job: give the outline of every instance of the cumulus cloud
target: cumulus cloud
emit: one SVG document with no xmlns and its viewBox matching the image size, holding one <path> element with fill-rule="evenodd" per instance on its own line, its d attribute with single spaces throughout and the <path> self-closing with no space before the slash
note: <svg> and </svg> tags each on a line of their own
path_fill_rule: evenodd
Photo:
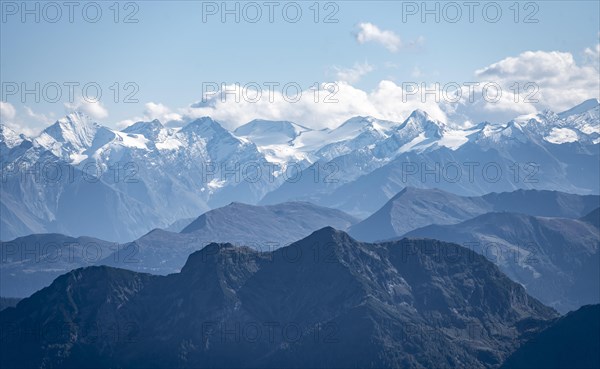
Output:
<svg viewBox="0 0 600 369">
<path fill-rule="evenodd" d="M 367 22 L 365 23 L 360 23 L 358 26 L 359 30 L 356 36 L 356 40 L 361 44 L 372 42 L 379 43 L 387 49 L 392 52 L 397 52 L 400 48 L 402 44 L 400 37 L 392 31 L 379 29 L 376 25 Z"/>
<path fill-rule="evenodd" d="M 203 116 L 210 116 L 219 121 L 228 128 L 232 129 L 253 119 L 286 120 L 297 122 L 315 129 L 337 127 L 341 122 L 358 115 L 370 115 L 381 119 L 404 120 L 415 108 L 424 110 L 437 119 L 446 120 L 446 115 L 435 101 L 422 101 L 419 96 L 407 94 L 403 87 L 386 80 L 381 82 L 371 91 L 363 91 L 344 81 L 339 81 L 334 84 L 323 84 L 318 92 L 313 90 L 307 89 L 299 94 L 284 94 L 282 89 L 276 89 L 270 97 L 268 90 L 263 90 L 261 98 L 254 102 L 255 92 L 243 92 L 243 86 L 236 85 L 226 86 L 227 91 L 236 91 L 227 94 L 217 93 L 187 108 L 184 114 L 191 119 Z M 243 98 L 250 95 L 251 99 Z M 298 101 L 293 101 L 299 96 Z"/>
<path fill-rule="evenodd" d="M 593 48 L 586 48 L 584 51 L 584 56 L 586 60 L 586 64 L 587 63 L 594 67 L 598 70 L 600 70 L 600 43 L 599 43 Z"/>
<path fill-rule="evenodd" d="M 16 115 L 16 111 L 15 107 L 11 104 L 7 102 L 0 101 L 0 123 L 15 131 L 19 133 L 25 133 L 23 128 L 15 122 Z"/>
<path fill-rule="evenodd" d="M 144 105 L 145 107 L 144 111 L 142 116 L 137 116 L 133 118 L 124 120 L 116 123 L 118 128 L 124 128 L 133 124 L 140 121 L 151 121 L 157 119 L 163 124 L 171 122 L 177 122 L 183 119 L 182 115 L 172 111 L 170 108 L 161 103 L 148 102 Z"/>
<path fill-rule="evenodd" d="M 19 117 L 16 109 L 11 103 L 0 101 L 0 122 L 8 127 L 18 133 L 22 133 L 28 136 L 32 136 L 36 135 L 43 129 L 47 122 L 43 122 L 37 119 L 33 122 L 29 121 L 25 122 L 21 119 Z M 26 111 L 29 116 L 29 111 L 33 112 L 26 106 Z"/>
<path fill-rule="evenodd" d="M 149 102 L 145 104 L 145 108 L 144 115 L 149 120 L 159 119 L 162 122 L 177 121 L 182 119 L 182 116 L 179 114 L 171 111 L 171 109 L 164 105 L 160 103 Z"/>
<path fill-rule="evenodd" d="M 353 67 L 348 68 L 344 68 L 334 67 L 335 72 L 338 80 L 343 81 L 350 83 L 355 83 L 359 81 L 363 76 L 369 73 L 374 70 L 373 66 L 372 66 L 366 62 L 362 64 L 356 62 Z"/>
<path fill-rule="evenodd" d="M 566 110 L 590 98 L 599 97 L 600 86 L 599 81 L 600 75 L 595 62 L 585 58 L 581 63 L 577 63 L 572 53 L 553 51 L 527 51 L 516 56 L 506 58 L 476 71 L 475 76 L 482 86 L 486 83 L 495 83 L 501 87 L 503 95 L 497 103 L 481 105 L 489 112 L 520 113 L 531 113 L 547 109 L 558 111 Z M 597 55 L 597 50 L 587 49 L 583 53 L 591 57 Z"/>
<path fill-rule="evenodd" d="M 209 116 L 221 122 L 226 128 L 233 129 L 254 119 L 281 120 L 293 121 L 316 129 L 336 127 L 344 121 L 356 115 L 368 115 L 383 119 L 402 121 L 415 109 L 425 110 L 433 117 L 453 125 L 462 126 L 488 121 L 496 123 L 503 123 L 519 115 L 535 113 L 547 109 L 557 112 L 568 109 L 590 98 L 599 98 L 600 84 L 597 58 L 600 50 L 598 46 L 582 50 L 577 61 L 571 53 L 554 51 L 527 51 L 515 56 L 508 57 L 475 71 L 472 81 L 455 81 L 458 88 L 454 91 L 446 85 L 393 82 L 385 79 L 370 90 L 362 90 L 352 85 L 375 68 L 367 63 L 358 63 L 349 68 L 336 68 L 338 82 L 334 84 L 323 84 L 317 92 L 306 85 L 297 99 L 295 88 L 288 89 L 288 94 L 284 93 L 282 84 L 272 91 L 264 85 L 260 91 L 238 85 L 225 86 L 225 91 L 207 92 L 201 101 L 180 109 L 172 109 L 159 102 L 149 102 L 138 115 L 116 124 L 122 127 L 141 121 L 157 119 L 164 123 L 170 122 L 174 125 L 182 125 L 190 120 L 203 116 Z M 12 104 L 2 103 L 2 119 L 22 123 Z M 87 113 L 97 118 L 107 116 L 106 109 L 99 105 L 80 105 L 73 108 L 85 108 Z M 27 112 L 27 122 L 44 119 L 44 115 Z M 416 68 L 412 71 L 412 79 L 422 78 L 420 69 Z M 475 85 L 466 86 L 464 82 L 471 82 Z M 515 97 L 515 83 L 519 94 Z M 496 97 L 499 88 L 501 95 Z"/>
<path fill-rule="evenodd" d="M 359 44 L 371 42 L 377 43 L 383 46 L 391 52 L 395 53 L 402 49 L 418 48 L 424 44 L 425 40 L 424 36 L 420 36 L 416 39 L 407 42 L 403 42 L 400 37 L 392 31 L 386 30 L 382 30 L 374 24 L 366 22 L 358 24 L 358 31 L 356 34 L 356 39 Z"/>
<path fill-rule="evenodd" d="M 228 94 L 218 92 L 187 108 L 182 114 L 189 117 L 210 116 L 222 122 L 229 128 L 234 128 L 253 119 L 290 120 L 316 128 L 335 127 L 348 118 L 358 115 L 369 115 L 379 118 L 399 121 L 403 120 L 416 108 L 424 110 L 435 118 L 457 126 L 466 126 L 484 121 L 503 123 L 519 115 L 536 113 L 548 109 L 558 112 L 568 109 L 589 98 L 598 97 L 599 85 L 599 73 L 592 62 L 584 60 L 578 63 L 572 54 L 564 52 L 527 51 L 516 56 L 508 57 L 476 71 L 472 81 L 458 81 L 453 84 L 397 83 L 387 80 L 381 81 L 372 91 L 364 91 L 352 86 L 353 77 L 370 68 L 364 65 L 339 71 L 336 93 L 332 96 L 338 102 L 326 103 L 322 101 L 328 92 L 324 90 L 319 92 L 319 102 L 314 102 L 314 91 L 308 90 L 302 92 L 302 98 L 296 102 L 286 101 L 280 89 L 275 91 L 273 101 L 269 101 L 266 90 L 257 102 L 249 102 L 244 97 L 243 86 L 227 86 Z M 421 71 L 416 68 L 413 72 L 413 77 L 420 75 Z M 594 50 L 588 49 L 583 54 L 595 55 Z M 246 95 L 255 95 L 246 91 Z"/>
<path fill-rule="evenodd" d="M 56 120 L 54 116 L 55 115 L 51 113 L 47 115 L 48 114 L 38 113 L 34 112 L 30 107 L 26 106 L 24 108 L 28 118 L 31 118 L 33 121 L 47 125 L 54 122 Z"/>
<path fill-rule="evenodd" d="M 14 119 L 16 115 L 16 111 L 13 105 L 7 102 L 0 101 L 0 117 L 3 123 L 4 121 L 9 122 L 13 120 Z"/>
<path fill-rule="evenodd" d="M 89 101 L 80 97 L 79 99 L 72 103 L 65 103 L 65 108 L 71 111 L 78 111 L 82 112 L 86 114 L 93 119 L 100 120 L 108 117 L 108 112 L 106 108 L 98 101 Z"/>
</svg>

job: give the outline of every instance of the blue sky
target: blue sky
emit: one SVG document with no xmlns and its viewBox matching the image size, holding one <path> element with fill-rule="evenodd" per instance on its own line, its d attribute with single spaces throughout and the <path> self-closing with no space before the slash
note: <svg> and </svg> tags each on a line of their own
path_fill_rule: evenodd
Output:
<svg viewBox="0 0 600 369">
<path fill-rule="evenodd" d="M 287 2 L 276 3 L 273 23 L 269 22 L 267 7 L 258 2 L 263 15 L 255 24 L 243 19 L 243 3 L 239 2 L 241 22 L 235 23 L 233 14 L 221 22 L 222 2 L 180 1 L 146 1 L 120 4 L 117 24 L 112 2 L 101 2 L 102 15 L 96 23 L 85 21 L 82 12 L 85 2 L 75 8 L 73 23 L 69 21 L 66 7 L 56 23 L 45 21 L 43 11 L 49 19 L 55 16 L 54 8 L 43 9 L 40 2 L 40 23 L 30 13 L 23 23 L 21 2 L 2 2 L 0 61 L 2 82 L 26 83 L 30 87 L 36 83 L 95 82 L 102 88 L 101 109 L 96 118 L 110 126 L 150 116 L 173 117 L 185 115 L 184 108 L 202 99 L 202 82 L 233 83 L 295 82 L 307 90 L 312 84 L 345 80 L 352 88 L 369 93 L 380 88 L 381 81 L 390 81 L 398 85 L 408 81 L 432 83 L 476 81 L 476 72 L 508 57 L 516 57 L 528 51 L 558 52 L 570 54 L 578 67 L 586 63 L 597 66 L 600 9 L 598 1 L 546 1 L 517 3 L 519 21 L 515 22 L 515 1 L 498 2 L 503 13 L 495 24 L 485 20 L 483 12 L 485 6 L 491 19 L 495 16 L 495 5 L 480 1 L 474 9 L 473 23 L 468 20 L 468 8 L 458 3 L 463 15 L 454 24 L 443 18 L 457 14 L 449 7 L 444 14 L 444 2 L 427 2 L 429 8 L 439 7 L 440 23 L 431 14 L 422 22 L 422 2 L 383 1 L 379 2 L 351 1 L 319 2 L 319 23 L 314 23 L 314 2 L 298 2 L 303 14 L 297 23 L 286 22 L 281 11 Z M 66 102 L 67 87 L 62 88 L 63 98 L 56 102 L 43 101 L 36 103 L 33 96 L 7 95 L 4 86 L 2 100 L 14 107 L 14 114 L 3 108 L 4 119 L 24 128 L 42 127 L 78 104 Z M 114 82 L 120 83 L 120 101 L 132 88 L 123 91 L 125 82 L 133 82 L 140 88 L 133 97 L 140 103 L 113 102 Z M 273 113 L 250 108 L 250 112 L 239 117 L 239 122 L 255 114 L 270 118 Z M 124 17 L 133 11 L 138 23 L 123 23 Z M 226 114 L 220 117 L 233 127 L 240 123 Z M 591 76 L 577 72 L 567 84 Z M 324 16 L 333 11 L 335 23 L 323 23 Z M 536 23 L 525 23 L 525 16 L 533 12 Z M 330 120 L 341 119 L 345 113 L 337 112 Z M 288 5 L 289 14 L 293 17 L 296 6 Z M 541 90 L 546 95 L 555 94 L 553 89 Z M 585 93 L 579 93 L 572 101 L 585 97 Z M 250 6 L 247 13 L 250 18 L 255 14 Z M 592 87 L 589 98 L 598 96 Z M 237 2 L 228 2 L 227 7 L 234 8 Z M 547 105 L 561 99 L 546 99 Z M 368 22 L 376 30 L 364 28 Z M 292 118 L 304 117 L 293 112 Z M 87 9 L 94 16 L 94 6 Z M 28 6 L 35 7 L 36 2 L 28 2 Z M 590 89 L 588 84 L 579 90 Z"/>
</svg>

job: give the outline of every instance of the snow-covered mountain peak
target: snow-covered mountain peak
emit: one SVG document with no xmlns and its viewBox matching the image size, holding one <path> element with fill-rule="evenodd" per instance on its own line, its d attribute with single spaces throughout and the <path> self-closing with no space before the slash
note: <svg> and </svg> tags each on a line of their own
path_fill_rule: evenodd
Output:
<svg viewBox="0 0 600 369">
<path fill-rule="evenodd" d="M 502 143 L 508 143 L 525 142 L 530 138 L 524 127 L 528 123 L 526 123 L 513 120 L 503 125 L 492 125 L 492 124 L 484 126 L 475 137 L 475 142 L 482 144 L 490 144 L 494 145 Z"/>
<path fill-rule="evenodd" d="M 10 128 L 3 124 L 0 124 L 0 142 L 4 143 L 9 149 L 17 146 L 21 144 L 26 138 L 23 134 L 19 134 Z"/>
<path fill-rule="evenodd" d="M 100 125 L 92 120 L 89 116 L 81 112 L 73 112 L 55 122 L 55 123 L 43 130 L 41 134 L 34 140 L 35 144 L 43 147 L 53 152 L 56 156 L 73 159 L 78 156 L 84 151 L 91 146 L 100 127 Z"/>
<path fill-rule="evenodd" d="M 155 119 L 155 120 L 148 122 L 142 122 L 144 121 L 137 122 L 130 126 L 122 130 L 122 132 L 133 134 L 140 134 L 149 139 L 156 139 L 164 128 L 163 124 L 159 120 Z"/>
<path fill-rule="evenodd" d="M 31 163 L 49 160 L 84 168 L 90 163 L 102 169 L 103 182 L 94 188 L 99 196 L 85 196 L 91 192 L 76 183 L 66 182 L 56 186 L 46 186 L 42 183 L 28 182 L 23 194 L 15 193 L 48 231 L 61 222 L 72 222 L 63 229 L 80 234 L 87 233 L 80 228 L 79 218 L 89 216 L 89 212 L 78 213 L 77 219 L 65 219 L 62 209 L 67 206 L 99 209 L 97 222 L 102 225 L 94 230 L 94 235 L 114 235 L 117 228 L 119 238 L 137 236 L 150 230 L 234 201 L 253 204 L 261 201 L 265 204 L 295 200 L 307 200 L 346 208 L 362 216 L 372 212 L 379 206 L 365 196 L 374 193 L 377 204 L 409 185 L 423 187 L 422 172 L 407 176 L 403 163 L 415 163 L 420 169 L 424 163 L 466 163 L 474 160 L 493 161 L 501 164 L 538 162 L 544 170 L 539 173 L 540 183 L 556 189 L 591 192 L 597 189 L 597 152 L 600 139 L 598 104 L 593 102 L 584 104 L 585 109 L 573 109 L 565 119 L 550 111 L 516 118 L 505 124 L 482 123 L 464 128 L 438 121 L 423 111 L 415 111 L 402 122 L 392 122 L 364 116 L 351 118 L 335 129 L 311 130 L 291 122 L 274 122 L 255 120 L 233 133 L 209 117 L 197 119 L 180 129 L 165 127 L 158 121 L 139 122 L 121 131 L 100 126 L 81 113 L 74 113 L 58 121 L 35 138 L 24 139 L 6 127 L 0 127 L 2 159 L 11 163 L 21 159 Z M 475 191 L 513 190 L 515 186 L 509 179 L 498 184 L 474 179 L 479 182 L 438 182 L 442 188 Z M 139 185 L 133 185 L 122 179 L 132 173 L 126 163 L 135 163 L 135 178 Z M 47 208 L 37 209 L 41 196 L 47 196 Z M 291 179 L 298 171 L 300 182 L 287 181 L 284 172 Z M 14 215 L 25 209 L 15 201 Z M 258 165 L 263 174 L 255 177 L 252 169 Z"/>
<path fill-rule="evenodd" d="M 346 121 L 335 129 L 321 132 L 321 146 L 315 152 L 316 157 L 321 159 L 330 160 L 341 155 L 349 154 L 354 151 L 372 150 L 378 143 L 383 142 L 390 137 L 390 136 L 399 125 L 397 122 L 387 121 L 378 119 L 368 116 L 357 116 Z"/>
<path fill-rule="evenodd" d="M 260 146 L 280 144 L 288 144 L 304 132 L 313 131 L 308 128 L 289 121 L 273 121 L 256 119 L 237 128 L 234 132 L 235 135 L 248 138 L 251 141 Z"/>
<path fill-rule="evenodd" d="M 500 130 L 499 128 L 500 126 L 487 122 L 483 122 L 478 125 L 476 131 L 478 136 L 488 137 L 492 136 L 495 133 Z"/>
<path fill-rule="evenodd" d="M 390 133 L 392 129 L 398 126 L 398 123 L 384 120 L 380 120 L 370 116 L 357 116 L 349 119 L 336 128 L 327 132 L 327 139 L 331 142 L 337 142 L 355 138 L 364 132 L 374 132 L 380 135 L 386 136 Z"/>
<path fill-rule="evenodd" d="M 521 115 L 513 119 L 511 122 L 514 122 L 521 126 L 531 124 L 541 124 L 546 123 L 546 119 L 544 119 L 552 113 L 548 111 L 546 111 L 541 113 L 529 114 Z"/>
<path fill-rule="evenodd" d="M 473 132 L 471 130 L 451 129 L 443 122 L 436 120 L 422 110 L 415 110 L 411 114 L 404 122 L 395 128 L 393 134 L 380 145 L 384 149 L 380 149 L 379 152 L 393 152 L 393 156 L 402 153 L 410 151 L 415 151 L 422 152 L 426 150 L 432 150 L 441 147 L 445 147 L 455 150 L 470 140 L 466 137 Z"/>
<path fill-rule="evenodd" d="M 337 129 L 350 126 L 353 127 L 360 127 L 371 124 L 375 119 L 373 117 L 367 116 L 356 116 L 349 119 L 344 122 L 339 126 L 335 129 Z"/>
<path fill-rule="evenodd" d="M 187 124 L 186 127 L 201 126 L 212 126 L 216 125 L 220 127 L 221 127 L 221 125 L 215 121 L 215 120 L 208 116 L 203 116 L 192 121 Z"/>
<path fill-rule="evenodd" d="M 407 119 L 413 118 L 413 119 L 425 121 L 427 120 L 431 120 L 431 119 L 428 113 L 425 111 L 421 109 L 415 109 L 409 116 Z"/>
<path fill-rule="evenodd" d="M 422 134 L 426 137 L 441 137 L 446 129 L 445 123 L 436 120 L 432 118 L 425 112 L 421 110 L 414 110 L 411 114 L 398 128 L 398 133 L 405 138 L 412 137 L 416 137 Z"/>
<path fill-rule="evenodd" d="M 483 121 L 471 127 L 466 129 L 466 130 L 473 131 L 479 131 L 489 129 L 489 128 L 494 126 L 494 124 L 488 121 Z"/>
<path fill-rule="evenodd" d="M 219 136 L 224 134 L 228 134 L 230 132 L 225 129 L 216 121 L 209 117 L 201 117 L 189 123 L 182 128 L 180 132 L 186 134 L 193 133 L 204 137 L 211 138 L 215 135 Z"/>
<path fill-rule="evenodd" d="M 562 112 L 558 114 L 559 117 L 564 119 L 570 116 L 583 114 L 592 110 L 598 110 L 600 103 L 597 98 L 592 98 L 594 99 L 589 99 L 574 107 L 568 110 Z"/>
<path fill-rule="evenodd" d="M 234 131 L 243 135 L 257 131 L 263 131 L 276 132 L 288 130 L 292 130 L 296 132 L 301 131 L 307 131 L 311 129 L 289 121 L 276 121 L 259 119 L 255 119 L 239 127 Z"/>
<path fill-rule="evenodd" d="M 522 132 L 523 131 L 523 127 L 530 121 L 525 122 L 521 122 L 514 120 L 512 120 L 507 123 L 504 129 L 505 130 L 510 130 L 515 129 Z"/>
<path fill-rule="evenodd" d="M 93 122 L 90 117 L 83 113 L 79 112 L 73 112 L 58 120 L 52 125 L 46 128 L 42 133 L 45 133 L 59 142 L 69 142 L 75 144 L 75 143 L 88 146 L 92 141 L 95 133 L 99 127 L 98 123 Z"/>
</svg>

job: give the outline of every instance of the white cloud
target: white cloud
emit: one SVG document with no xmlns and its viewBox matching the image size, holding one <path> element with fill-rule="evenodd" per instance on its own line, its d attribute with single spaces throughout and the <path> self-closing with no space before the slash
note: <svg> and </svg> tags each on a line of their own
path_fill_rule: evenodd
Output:
<svg viewBox="0 0 600 369">
<path fill-rule="evenodd" d="M 382 45 L 387 49 L 392 52 L 397 52 L 400 48 L 402 44 L 400 37 L 392 31 L 384 30 L 379 29 L 376 25 L 366 22 L 368 23 L 361 23 L 358 25 L 359 31 L 356 35 L 356 40 L 361 44 L 369 42 L 373 42 L 378 43 Z"/>
<path fill-rule="evenodd" d="M 503 95 L 498 103 L 489 103 L 482 105 L 484 111 L 500 113 L 504 115 L 533 113 L 541 110 L 548 109 L 558 112 L 568 109 L 590 98 L 599 97 L 600 86 L 599 82 L 600 76 L 596 63 L 585 60 L 581 63 L 577 63 L 571 53 L 554 51 L 526 51 L 515 57 L 509 57 L 476 71 L 475 76 L 480 83 L 496 83 L 501 86 Z M 589 56 L 597 55 L 597 50 L 586 49 L 584 53 Z M 516 87 L 519 87 L 518 103 L 514 102 Z M 528 83 L 530 87 L 528 91 L 524 89 Z M 525 101 L 529 97 L 529 102 Z"/>
<path fill-rule="evenodd" d="M 251 102 L 243 98 L 243 91 L 234 85 L 226 87 L 228 91 L 236 90 L 239 96 L 239 102 L 232 93 L 225 95 L 216 94 L 205 101 L 190 106 L 185 112 L 185 116 L 192 119 L 203 116 L 210 116 L 219 121 L 228 128 L 232 129 L 253 119 L 286 120 L 297 122 L 315 129 L 336 127 L 345 120 L 358 115 L 368 115 L 383 119 L 395 120 L 399 121 L 404 120 L 414 109 L 421 109 L 426 111 L 436 119 L 447 120 L 444 112 L 435 101 L 421 101 L 420 97 L 406 94 L 402 87 L 393 82 L 384 80 L 380 82 L 374 90 L 367 92 L 357 88 L 344 81 L 336 82 L 337 90 L 330 98 L 331 102 L 324 101 L 331 91 L 319 90 L 317 102 L 315 102 L 315 91 L 309 90 L 303 91 L 300 100 L 296 102 L 287 102 L 280 90 L 275 91 L 272 101 L 269 101 L 268 91 L 264 90 L 261 99 L 256 102 Z M 403 96 L 408 97 L 403 103 Z"/>
<path fill-rule="evenodd" d="M 7 102 L 0 101 L 0 122 L 8 127 L 18 133 L 22 133 L 30 137 L 38 134 L 43 127 L 38 124 L 32 124 L 29 122 L 26 124 L 20 120 L 17 114 L 15 107 L 11 104 Z"/>
<path fill-rule="evenodd" d="M 209 116 L 223 123 L 226 128 L 232 129 L 253 119 L 284 120 L 294 121 L 312 128 L 331 128 L 356 115 L 368 115 L 383 119 L 402 121 L 415 109 L 422 109 L 437 119 L 458 125 L 477 123 L 485 120 L 497 123 L 503 123 L 519 115 L 535 113 L 548 108 L 556 112 L 568 109 L 590 98 L 597 98 L 600 90 L 597 60 L 600 48 L 596 46 L 581 51 L 581 61 L 576 61 L 571 53 L 554 51 L 528 51 L 515 56 L 508 57 L 475 71 L 473 81 L 456 81 L 460 85 L 469 82 L 480 83 L 472 89 L 473 97 L 471 101 L 468 87 L 460 87 L 461 98 L 456 102 L 450 102 L 438 89 L 438 100 L 431 94 L 423 94 L 423 85 L 420 93 L 409 94 L 406 86 L 385 79 L 371 90 L 361 90 L 352 85 L 375 68 L 367 63 L 358 63 L 350 68 L 337 68 L 337 91 L 330 98 L 337 101 L 329 102 L 323 101 L 331 93 L 322 89 L 316 92 L 306 86 L 299 101 L 289 102 L 282 93 L 282 85 L 276 88 L 272 100 L 269 100 L 269 90 L 264 88 L 258 101 L 253 102 L 243 98 L 256 96 L 253 91 L 243 91 L 241 86 L 227 86 L 227 91 L 235 91 L 239 98 L 237 102 L 232 93 L 219 93 L 207 96 L 203 101 L 181 109 L 171 109 L 162 103 L 152 102 L 146 103 L 143 111 L 129 119 L 117 123 L 117 127 L 124 127 L 138 121 L 148 121 L 154 119 L 179 125 L 201 116 Z M 22 127 L 32 127 L 32 121 L 48 116 L 27 111 L 28 117 L 24 114 L 23 124 L 13 105 L 1 103 L 3 121 L 9 118 Z M 483 87 L 487 82 L 500 86 L 502 93 L 497 102 L 483 100 Z M 106 110 L 100 104 L 90 105 L 74 106 L 86 109 L 86 113 L 97 118 L 107 116 Z M 531 97 L 539 102 L 523 102 L 529 91 L 522 90 L 526 83 L 532 83 L 540 89 Z M 520 86 L 519 102 L 514 101 L 514 83 Z M 413 78 L 423 73 L 415 67 Z M 435 90 L 434 85 L 426 85 L 428 91 Z"/>
<path fill-rule="evenodd" d="M 181 113 L 188 117 L 210 116 L 222 122 L 229 128 L 234 128 L 253 119 L 290 120 L 315 128 L 334 127 L 350 117 L 358 115 L 369 115 L 383 119 L 402 121 L 415 109 L 423 109 L 434 117 L 454 125 L 463 126 L 487 120 L 496 123 L 503 123 L 519 115 L 536 113 L 548 109 L 558 112 L 568 109 L 589 98 L 598 97 L 599 85 L 599 72 L 588 62 L 577 63 L 570 53 L 558 52 L 528 51 L 514 57 L 509 57 L 476 71 L 472 81 L 457 81 L 460 97 L 456 102 L 448 92 L 453 89 L 442 91 L 449 85 L 439 84 L 418 85 L 420 92 L 410 95 L 408 86 L 386 80 L 382 81 L 371 91 L 364 91 L 352 86 L 353 73 L 348 70 L 341 74 L 337 85 L 339 89 L 335 95 L 338 103 L 324 103 L 322 100 L 326 93 L 321 90 L 319 103 L 315 103 L 313 90 L 303 91 L 302 99 L 295 103 L 286 102 L 281 93 L 276 92 L 273 102 L 269 102 L 265 90 L 260 101 L 252 103 L 244 100 L 242 91 L 237 91 L 240 97 L 237 103 L 233 95 L 215 94 L 202 103 L 195 104 Z M 520 89 L 517 103 L 514 94 L 515 83 L 519 83 Z M 494 101 L 496 86 L 500 87 L 501 95 Z M 487 84 L 488 99 L 484 98 L 484 88 Z M 470 88 L 466 86 L 468 82 L 479 84 Z M 414 76 L 422 72 L 415 67 Z M 437 95 L 424 91 L 435 91 L 437 87 Z M 535 86 L 540 89 L 531 95 Z M 529 89 L 525 89 L 527 83 L 531 83 Z M 228 91 L 236 86 L 227 86 Z M 359 72 L 361 68 L 350 68 Z"/>
<path fill-rule="evenodd" d="M 151 121 L 157 119 L 164 124 L 169 122 L 178 121 L 182 121 L 183 118 L 182 115 L 174 112 L 168 107 L 161 103 L 148 102 L 144 105 L 145 107 L 144 111 L 142 116 L 136 116 L 130 119 L 123 120 L 116 123 L 117 128 L 122 129 L 135 123 L 141 121 Z"/>
<path fill-rule="evenodd" d="M 587 63 L 596 68 L 597 70 L 600 69 L 600 43 L 599 43 L 593 48 L 586 48 L 584 51 L 584 55 L 586 62 Z"/>
<path fill-rule="evenodd" d="M 116 128 L 120 130 L 125 128 L 139 121 L 140 121 L 140 119 L 134 118 L 132 119 L 127 119 L 119 121 L 115 123 Z"/>
<path fill-rule="evenodd" d="M 387 30 L 383 30 L 371 23 L 366 22 L 358 24 L 359 31 L 356 34 L 356 39 L 359 44 L 363 44 L 369 42 L 374 42 L 383 46 L 391 52 L 395 53 L 402 49 L 413 49 L 423 46 L 425 39 L 423 36 L 419 36 L 417 39 L 406 42 L 402 42 L 401 37 L 392 31 Z"/>
<path fill-rule="evenodd" d="M 54 114 L 51 113 L 47 115 L 42 113 L 35 113 L 30 107 L 26 106 L 24 106 L 24 108 L 28 117 L 33 119 L 33 120 L 43 124 L 47 125 L 54 122 L 56 119 L 54 118 Z"/>
<path fill-rule="evenodd" d="M 73 103 L 66 103 L 64 104 L 67 109 L 73 111 L 78 111 L 82 112 L 86 114 L 92 118 L 98 120 L 108 117 L 108 112 L 106 108 L 99 101 L 95 102 L 91 102 L 82 98 L 80 98 Z"/>
<path fill-rule="evenodd" d="M 366 62 L 362 64 L 355 63 L 353 67 L 348 68 L 344 68 L 334 67 L 335 73 L 336 71 L 336 76 L 338 80 L 343 81 L 350 83 L 355 83 L 359 81 L 363 76 L 369 73 L 375 69 Z"/>
<path fill-rule="evenodd" d="M 152 120 L 157 119 L 162 122 L 165 123 L 173 120 L 178 121 L 182 119 L 182 116 L 179 114 L 171 111 L 171 109 L 164 105 L 160 103 L 149 102 L 145 104 L 144 116 L 148 120 Z"/>
<path fill-rule="evenodd" d="M 9 122 L 13 120 L 14 119 L 16 115 L 16 111 L 13 105 L 7 102 L 0 101 L 0 117 L 2 122 L 6 122 L 5 121 Z"/>
</svg>

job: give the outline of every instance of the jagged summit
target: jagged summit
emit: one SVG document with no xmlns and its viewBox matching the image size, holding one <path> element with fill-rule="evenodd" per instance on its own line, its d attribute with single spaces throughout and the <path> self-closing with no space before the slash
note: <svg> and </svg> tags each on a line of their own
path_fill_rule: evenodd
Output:
<svg viewBox="0 0 600 369">
<path fill-rule="evenodd" d="M 596 193 L 598 187 L 597 170 L 597 146 L 600 141 L 598 106 L 581 114 L 576 113 L 595 104 L 591 100 L 564 119 L 555 114 L 545 113 L 499 125 L 482 124 L 463 129 L 449 123 L 437 121 L 424 111 L 416 110 L 403 122 L 392 122 L 364 116 L 352 117 L 335 129 L 308 130 L 296 123 L 255 120 L 231 133 L 210 117 L 199 118 L 180 128 L 163 127 L 159 121 L 139 122 L 121 131 L 100 126 L 81 113 L 75 112 L 59 120 L 26 145 L 7 130 L 2 147 L 3 158 L 13 163 L 23 161 L 31 165 L 54 159 L 67 166 L 95 166 L 105 177 L 94 187 L 107 200 L 100 204 L 75 184 L 59 184 L 51 188 L 33 184 L 5 186 L 15 192 L 3 198 L 15 198 L 5 213 L 2 234 L 13 238 L 42 229 L 73 234 L 89 233 L 104 239 L 130 241 L 157 227 L 164 227 L 179 219 L 192 217 L 231 202 L 270 204 L 301 200 L 338 208 L 361 217 L 369 216 L 404 187 L 437 187 L 454 192 L 473 195 L 538 187 L 577 193 Z M 444 171 L 451 162 L 461 166 L 457 182 L 436 179 L 434 183 L 423 184 L 423 167 L 434 168 L 438 163 Z M 90 226 L 81 224 L 92 215 L 84 213 L 71 217 L 61 210 L 70 202 L 96 207 L 102 216 Z M 498 182 L 488 180 L 480 173 L 488 163 L 497 163 L 503 170 Z M 464 165 L 475 160 L 480 164 L 471 175 Z M 525 166 L 533 161 L 542 169 L 534 173 Z M 123 181 L 125 175 L 129 180 L 134 171 L 138 185 Z M 515 162 L 522 166 L 517 174 L 511 167 Z M 288 180 L 297 172 L 298 181 Z M 406 164 L 415 166 L 408 174 Z"/>
<path fill-rule="evenodd" d="M 147 138 L 151 139 L 154 138 L 155 140 L 159 133 L 165 126 L 157 119 L 148 122 L 141 121 L 133 124 L 122 130 L 122 132 L 129 133 L 141 134 Z"/>
<path fill-rule="evenodd" d="M 202 117 L 197 119 L 190 122 L 179 131 L 184 134 L 190 134 L 199 135 L 211 139 L 218 137 L 233 139 L 233 135 L 227 130 L 218 122 L 209 117 Z"/>
<path fill-rule="evenodd" d="M 85 147 L 91 145 L 95 134 L 100 125 L 92 120 L 89 116 L 81 112 L 73 112 L 58 120 L 52 125 L 44 129 L 41 136 L 47 135 L 60 143 L 69 143 L 78 146 Z"/>
<path fill-rule="evenodd" d="M 446 129 L 446 124 L 442 122 L 432 119 L 424 110 L 414 110 L 411 114 L 396 130 L 393 134 L 403 142 L 407 143 L 418 138 L 429 139 L 441 139 L 443 136 Z"/>
<path fill-rule="evenodd" d="M 216 126 L 221 127 L 221 125 L 215 120 L 210 117 L 206 116 L 204 116 L 196 119 L 186 124 L 182 129 L 186 129 L 186 127 L 192 128 L 193 127 L 214 127 Z"/>
<path fill-rule="evenodd" d="M 19 145 L 28 138 L 24 135 L 18 133 L 6 125 L 4 124 L 0 124 L 0 142 L 4 144 L 9 149 L 10 149 Z"/>
</svg>

